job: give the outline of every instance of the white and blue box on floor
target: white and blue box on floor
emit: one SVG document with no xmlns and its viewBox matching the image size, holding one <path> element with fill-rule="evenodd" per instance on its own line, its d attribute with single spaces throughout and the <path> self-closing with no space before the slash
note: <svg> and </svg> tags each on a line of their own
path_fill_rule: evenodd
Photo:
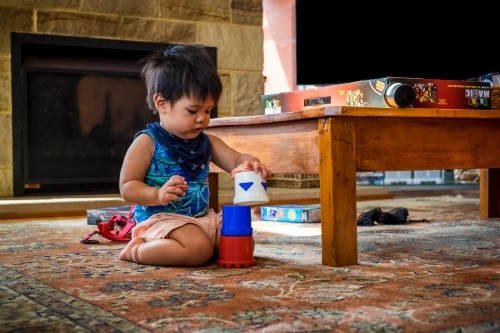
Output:
<svg viewBox="0 0 500 333">
<path fill-rule="evenodd" d="M 131 206 L 120 206 L 116 207 L 112 207 L 102 208 L 87 210 L 87 225 L 97 225 L 98 222 L 103 222 L 108 221 L 115 215 L 121 215 L 126 218 L 128 217 Z"/>
<path fill-rule="evenodd" d="M 321 209 L 319 204 L 311 205 L 296 205 L 291 204 L 287 205 L 267 206 L 260 206 L 261 212 L 261 220 L 275 222 L 282 222 L 305 223 L 313 223 L 321 221 Z"/>
</svg>

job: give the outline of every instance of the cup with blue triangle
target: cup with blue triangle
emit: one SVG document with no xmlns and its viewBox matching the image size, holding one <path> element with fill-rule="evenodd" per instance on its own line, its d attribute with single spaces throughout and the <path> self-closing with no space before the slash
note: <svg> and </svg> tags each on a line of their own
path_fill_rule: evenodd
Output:
<svg viewBox="0 0 500 333">
<path fill-rule="evenodd" d="M 263 204 L 269 202 L 269 198 L 266 192 L 267 190 L 267 186 L 266 182 L 262 177 L 260 172 L 249 171 L 247 172 L 240 172 L 235 174 L 235 195 L 233 201 L 235 205 L 247 206 Z"/>
</svg>

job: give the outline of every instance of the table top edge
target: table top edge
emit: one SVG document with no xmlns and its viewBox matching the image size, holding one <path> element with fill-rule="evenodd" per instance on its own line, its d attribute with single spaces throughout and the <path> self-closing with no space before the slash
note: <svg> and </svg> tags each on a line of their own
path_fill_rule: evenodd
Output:
<svg viewBox="0 0 500 333">
<path fill-rule="evenodd" d="M 462 109 L 411 108 L 396 108 L 362 107 L 332 106 L 327 106 L 319 108 L 310 108 L 305 110 L 294 112 L 288 112 L 264 115 L 257 115 L 215 118 L 211 120 L 208 127 L 227 126 L 239 126 L 260 124 L 286 122 L 329 117 L 373 117 L 396 118 L 431 118 L 435 119 L 452 118 L 456 118 L 491 119 L 500 118 L 500 110 L 484 110 Z"/>
</svg>

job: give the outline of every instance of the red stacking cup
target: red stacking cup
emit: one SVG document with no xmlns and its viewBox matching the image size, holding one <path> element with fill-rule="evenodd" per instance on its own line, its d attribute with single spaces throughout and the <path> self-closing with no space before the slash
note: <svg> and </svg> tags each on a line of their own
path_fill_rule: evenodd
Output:
<svg viewBox="0 0 500 333">
<path fill-rule="evenodd" d="M 248 268 L 256 265 L 253 255 L 254 248 L 253 241 L 253 236 L 222 236 L 221 234 L 219 244 L 219 252 L 218 267 L 225 268 Z"/>
</svg>

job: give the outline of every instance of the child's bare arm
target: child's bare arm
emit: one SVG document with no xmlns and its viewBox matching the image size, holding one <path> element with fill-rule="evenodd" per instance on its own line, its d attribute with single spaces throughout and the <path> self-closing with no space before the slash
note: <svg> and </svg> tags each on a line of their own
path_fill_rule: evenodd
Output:
<svg viewBox="0 0 500 333">
<path fill-rule="evenodd" d="M 172 200 L 180 200 L 179 195 L 183 196 L 187 189 L 187 185 L 183 177 L 177 176 L 173 177 L 160 188 L 152 187 L 147 186 L 144 182 L 145 175 L 150 165 L 154 147 L 153 139 L 148 135 L 141 135 L 135 139 L 129 148 L 124 159 L 120 175 L 120 192 L 124 200 L 136 204 L 147 206 L 166 205 Z"/>
<path fill-rule="evenodd" d="M 234 174 L 238 172 L 254 170 L 256 172 L 261 172 L 263 179 L 267 179 L 272 175 L 271 170 L 267 168 L 264 164 L 262 164 L 258 158 L 248 154 L 242 154 L 227 145 L 219 138 L 213 135 L 209 135 L 212 145 L 212 162 L 227 172 L 231 174 L 231 178 L 234 179 Z"/>
</svg>

